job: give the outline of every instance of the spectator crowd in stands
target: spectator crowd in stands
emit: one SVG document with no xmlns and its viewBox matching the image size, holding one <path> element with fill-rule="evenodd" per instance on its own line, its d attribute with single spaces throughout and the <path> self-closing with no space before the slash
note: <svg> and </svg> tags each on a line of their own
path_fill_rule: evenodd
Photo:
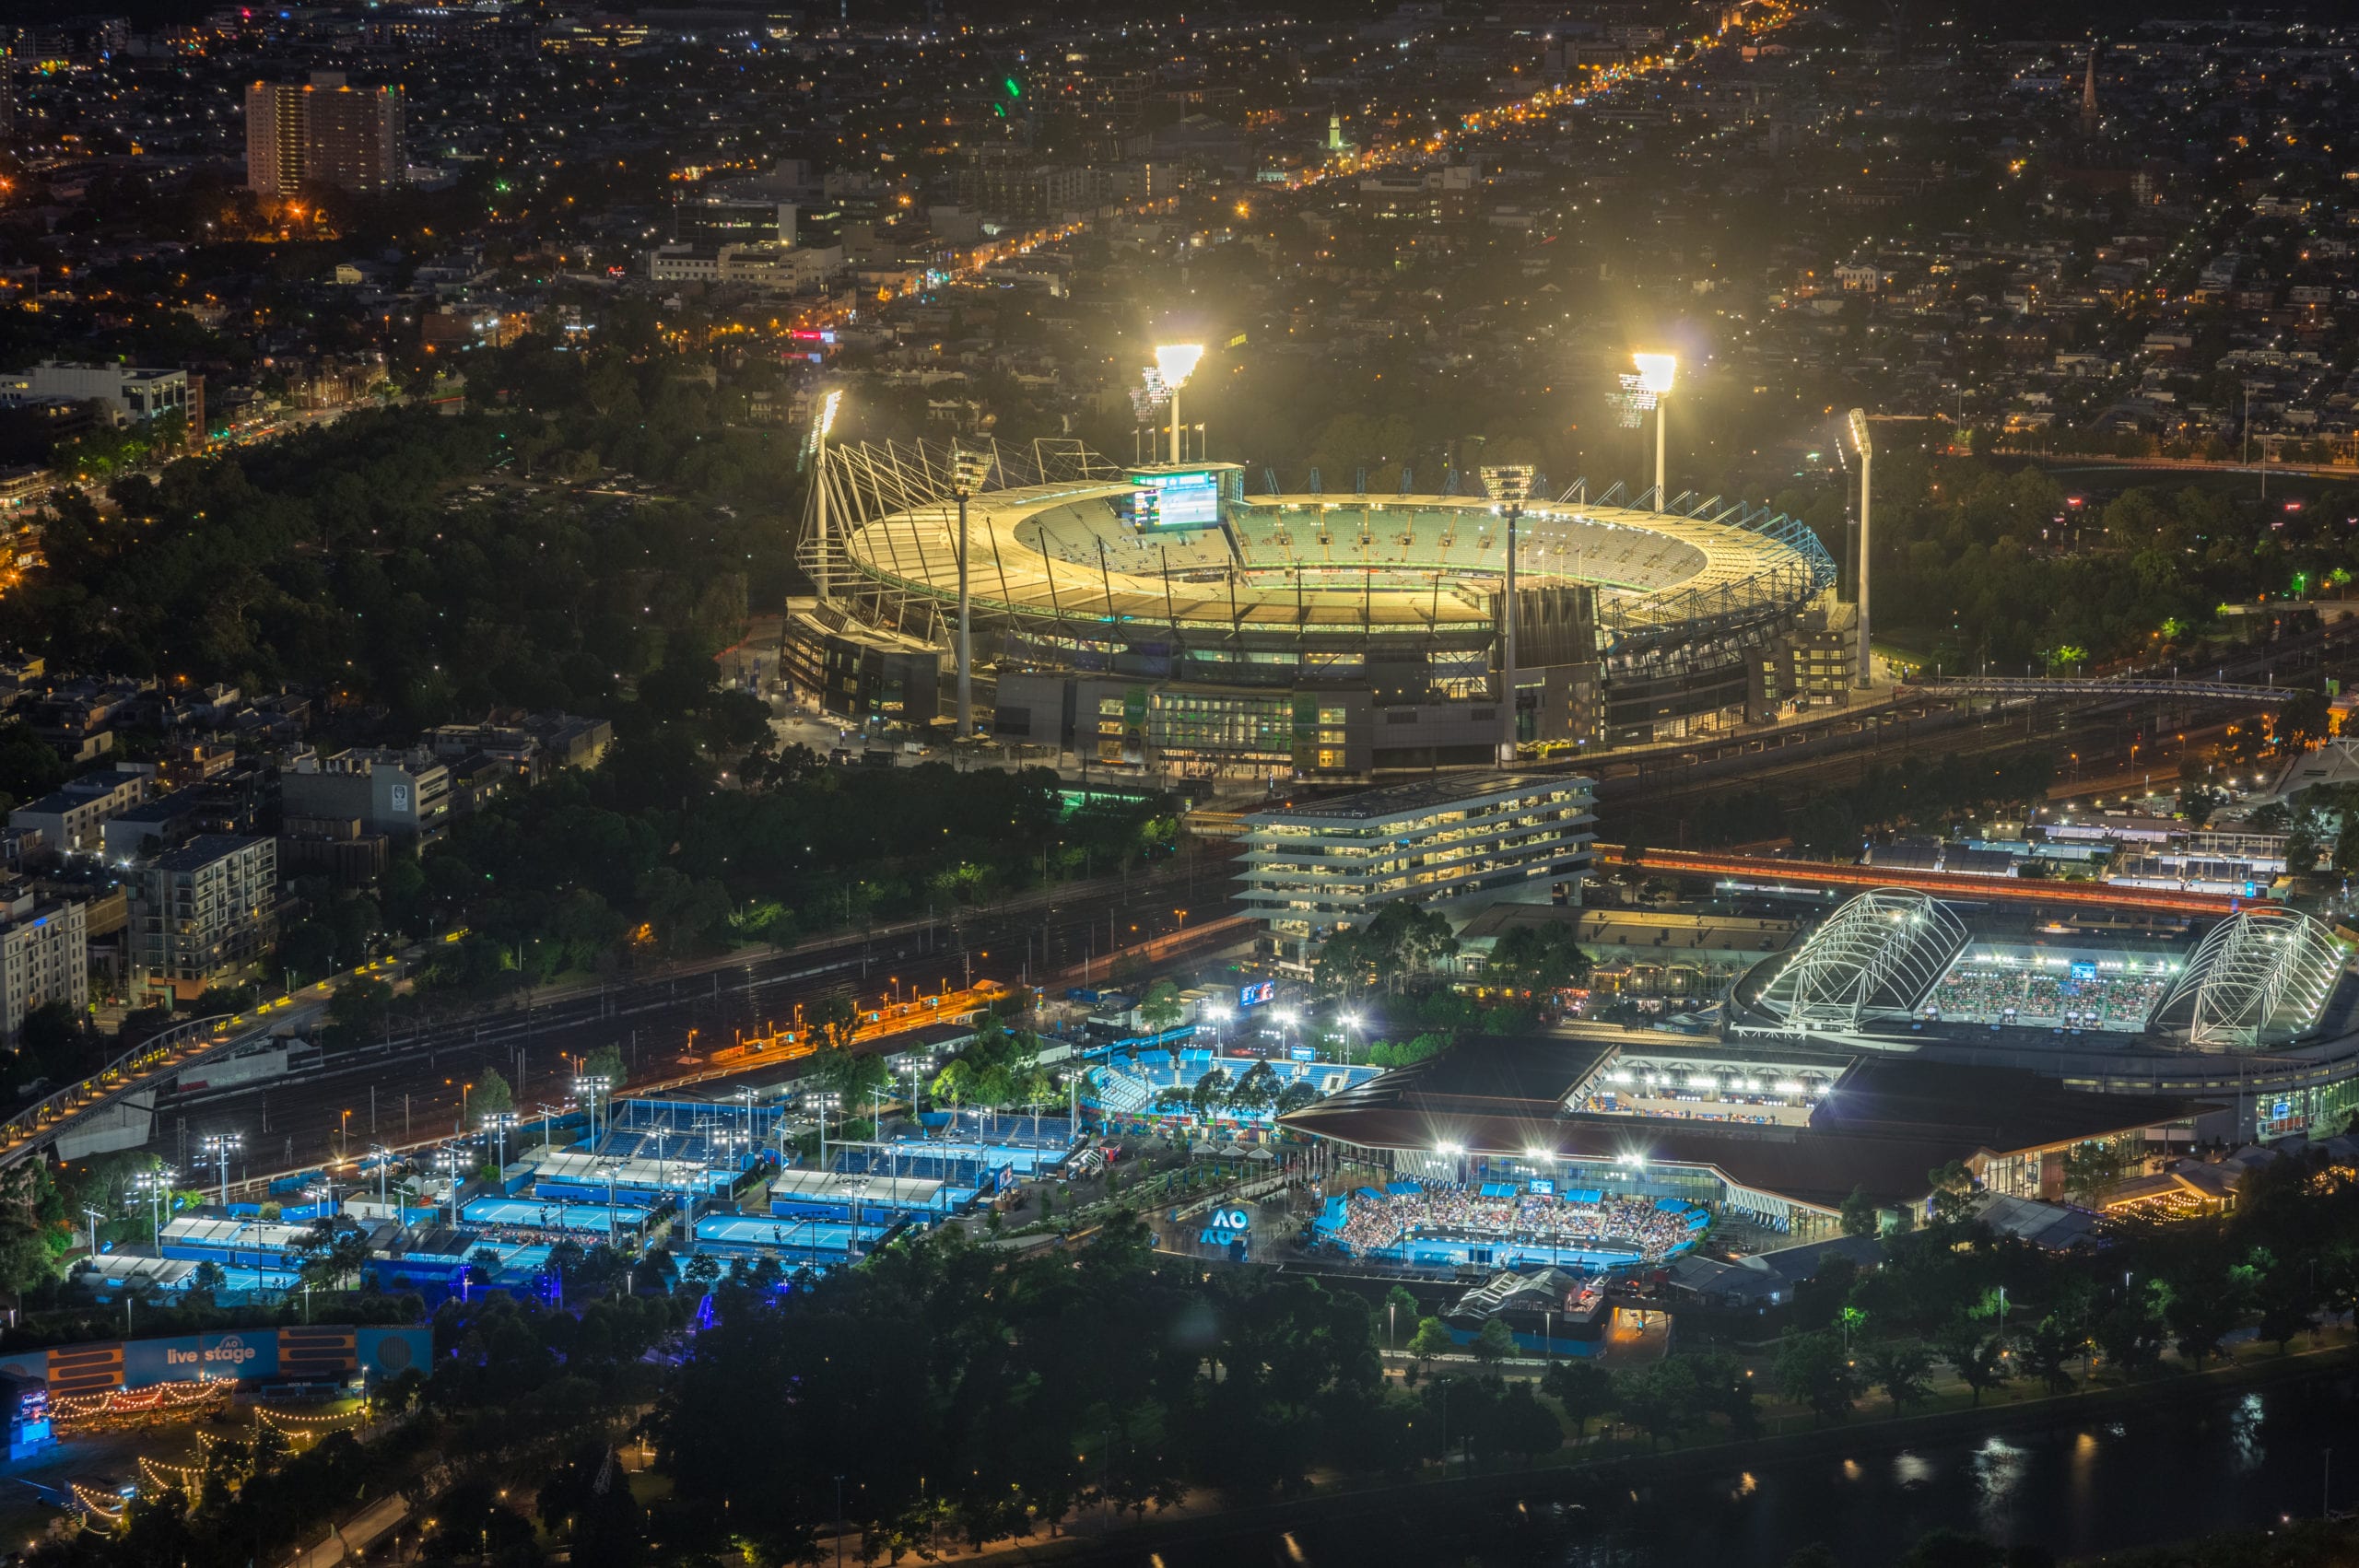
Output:
<svg viewBox="0 0 2359 1568">
<path fill-rule="evenodd" d="M 2077 977 L 2058 970 L 1962 965 L 1942 978 L 1925 1009 L 1931 1017 L 1966 1022 L 2135 1031 L 2141 1028 L 2167 987 L 2166 976 L 2143 974 L 2100 975 Z"/>
<path fill-rule="evenodd" d="M 1633 1251 L 1649 1263 L 1660 1262 L 1695 1235 L 1684 1212 L 1659 1210 L 1650 1200 L 1606 1197 L 1596 1202 L 1528 1192 L 1494 1196 L 1472 1187 L 1431 1183 L 1390 1193 L 1355 1193 L 1348 1201 L 1344 1222 L 1333 1238 L 1356 1256 L 1419 1238 L 1495 1240 L 1564 1246 L 1600 1245 Z"/>
</svg>

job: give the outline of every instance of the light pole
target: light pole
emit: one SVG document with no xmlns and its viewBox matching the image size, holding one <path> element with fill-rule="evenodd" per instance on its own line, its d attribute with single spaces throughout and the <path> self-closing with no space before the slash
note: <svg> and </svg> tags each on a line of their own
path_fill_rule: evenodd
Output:
<svg viewBox="0 0 2359 1568">
<path fill-rule="evenodd" d="M 150 1203 L 155 1245 L 160 1253 L 160 1215 L 178 1173 L 169 1166 L 159 1166 L 151 1170 L 140 1172 L 133 1177 L 131 1184 L 133 1201 L 144 1195 Z"/>
<path fill-rule="evenodd" d="M 1205 353 L 1202 344 L 1158 345 L 1155 351 L 1157 373 L 1169 392 L 1171 462 L 1175 464 L 1184 462 L 1179 393 Z"/>
<path fill-rule="evenodd" d="M 454 1230 L 459 1223 L 459 1197 L 464 1165 L 464 1145 L 455 1141 L 436 1150 L 435 1163 L 449 1186 L 451 1215 L 451 1224 Z"/>
<path fill-rule="evenodd" d="M 1857 583 L 1858 635 L 1858 682 L 1862 689 L 1872 685 L 1870 607 L 1871 514 L 1872 443 L 1866 415 L 1862 409 L 1853 408 L 1848 416 L 1848 434 L 1860 460 L 1859 553 Z"/>
<path fill-rule="evenodd" d="M 603 1075 L 586 1075 L 578 1077 L 574 1084 L 576 1095 L 587 1102 L 590 1119 L 591 1141 L 593 1149 L 596 1149 L 601 1131 L 599 1124 L 599 1099 L 611 1086 L 610 1081 Z"/>
<path fill-rule="evenodd" d="M 230 1157 L 243 1148 L 242 1133 L 206 1134 L 200 1141 L 200 1153 L 203 1159 L 217 1165 L 219 1181 L 219 1203 L 227 1211 L 227 1171 Z"/>
<path fill-rule="evenodd" d="M 1507 543 L 1504 587 L 1498 618 L 1501 676 L 1499 695 L 1503 727 L 1498 756 L 1500 766 L 1510 769 L 1517 765 L 1519 731 L 1516 688 L 1516 647 L 1517 545 L 1519 521 L 1535 478 L 1535 469 L 1527 463 L 1486 467 L 1481 471 L 1485 485 L 1494 500 L 1504 508 L 1507 521 Z"/>
<path fill-rule="evenodd" d="M 518 1115 L 512 1111 L 493 1113 L 483 1118 L 483 1129 L 493 1136 L 496 1145 L 498 1168 L 505 1175 L 505 1141 L 508 1131 L 519 1125 Z"/>
<path fill-rule="evenodd" d="M 840 404 L 842 394 L 839 389 L 826 393 L 813 428 L 815 532 L 818 545 L 815 579 L 817 598 L 824 602 L 832 597 L 828 554 L 828 489 L 826 468 L 826 443 Z"/>
<path fill-rule="evenodd" d="M 950 460 L 953 493 L 957 502 L 957 737 L 964 740 L 973 735 L 971 692 L 971 629 L 970 617 L 968 501 L 986 482 L 993 460 L 991 452 L 954 449 Z"/>
<path fill-rule="evenodd" d="M 608 1242 L 610 1249 L 617 1248 L 616 1176 L 622 1166 L 622 1162 L 615 1159 L 607 1159 L 601 1162 L 596 1168 L 604 1174 L 606 1179 L 608 1202 L 606 1207 L 607 1212 Z"/>
<path fill-rule="evenodd" d="M 1672 354 L 1633 354 L 1633 362 L 1637 368 L 1638 391 L 1653 399 L 1656 415 L 1655 478 L 1655 511 L 1663 511 L 1667 505 L 1665 465 L 1667 404 L 1675 380 L 1677 359 Z"/>
</svg>

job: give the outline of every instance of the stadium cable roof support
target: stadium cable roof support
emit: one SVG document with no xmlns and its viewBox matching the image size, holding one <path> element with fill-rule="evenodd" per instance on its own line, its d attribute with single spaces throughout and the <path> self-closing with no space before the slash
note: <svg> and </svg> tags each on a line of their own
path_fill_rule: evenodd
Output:
<svg viewBox="0 0 2359 1568">
<path fill-rule="evenodd" d="M 2172 1022 L 2184 1006 L 2190 1045 L 2199 1048 L 2256 1048 L 2271 1033 L 2299 1034 L 2316 1022 L 2341 973 L 2342 946 L 2322 924 L 2300 912 L 2273 906 L 2243 909 L 2207 933 L 2153 1015 L 2157 1022 Z"/>
<path fill-rule="evenodd" d="M 1846 902 L 1807 938 L 1763 991 L 1762 1003 L 1799 1029 L 1857 1029 L 1863 1012 L 1912 1010 L 1931 989 L 1969 939 L 1966 927 L 1945 906 L 1920 891 L 1886 886 L 1866 892 Z"/>
</svg>

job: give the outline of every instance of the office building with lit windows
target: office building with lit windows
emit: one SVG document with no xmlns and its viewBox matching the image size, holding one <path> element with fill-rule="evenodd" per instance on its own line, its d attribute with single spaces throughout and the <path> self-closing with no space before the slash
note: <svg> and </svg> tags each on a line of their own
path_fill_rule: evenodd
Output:
<svg viewBox="0 0 2359 1568">
<path fill-rule="evenodd" d="M 1238 900 L 1264 924 L 1262 952 L 1285 968 L 1308 968 L 1326 936 L 1367 923 L 1388 902 L 1449 902 L 1461 907 L 1494 900 L 1576 902 L 1593 843 L 1593 782 L 1573 776 L 1489 772 L 1442 776 L 1332 799 L 1276 807 L 1245 816 Z"/>
</svg>

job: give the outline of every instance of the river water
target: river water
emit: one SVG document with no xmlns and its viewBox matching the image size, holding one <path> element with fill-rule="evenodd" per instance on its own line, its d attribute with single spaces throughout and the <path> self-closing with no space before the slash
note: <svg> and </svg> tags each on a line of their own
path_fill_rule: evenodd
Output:
<svg viewBox="0 0 2359 1568">
<path fill-rule="evenodd" d="M 1407 1564 L 1481 1568 L 1777 1568 L 1799 1547 L 1824 1541 L 1846 1568 L 1884 1568 L 1933 1528 L 1975 1532 L 2003 1544 L 2036 1543 L 2067 1559 L 2318 1515 L 2330 1486 L 2336 1509 L 2359 1504 L 2359 1381 L 2345 1377 L 2197 1402 L 2159 1405 L 2124 1417 L 1895 1450 L 1862 1444 L 1857 1456 L 1801 1458 L 1610 1491 L 1594 1480 L 1540 1477 L 1519 1501 L 1462 1506 L 1435 1504 L 1419 1492 L 1279 1533 L 1164 1548 L 1162 1568 L 1211 1568 L 1215 1564 Z"/>
</svg>

